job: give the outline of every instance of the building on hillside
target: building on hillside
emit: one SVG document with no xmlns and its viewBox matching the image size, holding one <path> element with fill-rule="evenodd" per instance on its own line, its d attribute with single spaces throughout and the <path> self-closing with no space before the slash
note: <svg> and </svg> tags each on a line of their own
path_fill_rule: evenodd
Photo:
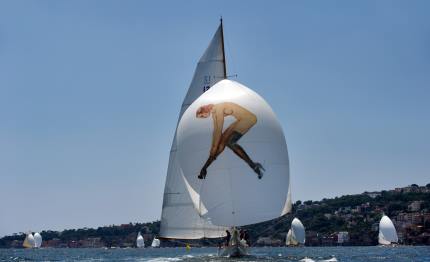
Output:
<svg viewBox="0 0 430 262">
<path fill-rule="evenodd" d="M 381 195 L 381 192 L 377 192 L 376 191 L 372 192 L 366 192 L 362 193 L 372 198 L 376 198 L 376 197 Z"/>
<path fill-rule="evenodd" d="M 420 211 L 421 207 L 421 204 L 424 202 L 422 201 L 415 201 L 411 202 L 408 206 L 408 211 L 413 212 L 415 212 Z"/>
<path fill-rule="evenodd" d="M 306 231 L 306 245 L 309 246 L 316 246 L 320 245 L 320 242 L 318 233 L 314 231 Z"/>
<path fill-rule="evenodd" d="M 371 231 L 375 232 L 379 231 L 379 222 L 375 222 L 377 223 L 373 223 L 371 226 Z"/>
<path fill-rule="evenodd" d="M 348 243 L 349 241 L 349 233 L 346 231 L 342 231 L 337 233 L 337 243 L 342 245 Z"/>
<path fill-rule="evenodd" d="M 270 237 L 259 237 L 256 243 L 259 246 L 280 246 L 282 245 L 282 241 L 278 239 L 273 239 Z"/>
<path fill-rule="evenodd" d="M 104 243 L 102 242 L 100 237 L 94 237 L 85 239 L 79 241 L 79 246 L 85 248 L 99 248 L 104 247 Z"/>
<path fill-rule="evenodd" d="M 330 234 L 332 235 L 323 236 L 321 239 L 321 244 L 324 246 L 332 246 L 337 245 L 338 241 L 337 236 L 337 234 Z"/>
</svg>

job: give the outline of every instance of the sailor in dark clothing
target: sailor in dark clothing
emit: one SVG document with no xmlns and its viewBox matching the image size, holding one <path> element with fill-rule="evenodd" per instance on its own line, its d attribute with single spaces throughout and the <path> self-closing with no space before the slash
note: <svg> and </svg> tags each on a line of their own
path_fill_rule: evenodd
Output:
<svg viewBox="0 0 430 262">
<path fill-rule="evenodd" d="M 230 234 L 229 230 L 226 230 L 226 235 L 225 240 L 226 242 L 226 246 L 228 246 L 231 238 L 231 234 Z"/>
<path fill-rule="evenodd" d="M 250 245 L 250 243 L 249 234 L 247 230 L 244 230 L 244 239 L 246 242 L 249 247 Z"/>
</svg>

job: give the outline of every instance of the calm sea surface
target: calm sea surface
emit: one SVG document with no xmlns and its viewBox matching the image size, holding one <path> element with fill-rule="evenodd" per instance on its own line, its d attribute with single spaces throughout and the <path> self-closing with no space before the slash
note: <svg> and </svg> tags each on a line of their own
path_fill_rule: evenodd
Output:
<svg viewBox="0 0 430 262">
<path fill-rule="evenodd" d="M 306 258 L 316 261 L 323 261 L 328 259 L 335 258 L 339 261 L 377 261 L 381 262 L 388 261 L 430 261 L 430 247 L 421 247 L 402 246 L 398 247 L 314 247 L 292 248 L 250 248 L 251 256 L 240 259 L 230 259 L 217 257 L 217 248 L 194 248 L 187 252 L 184 248 L 136 249 L 44 249 L 35 250 L 13 249 L 0 249 L 0 261 L 299 261 Z"/>
</svg>

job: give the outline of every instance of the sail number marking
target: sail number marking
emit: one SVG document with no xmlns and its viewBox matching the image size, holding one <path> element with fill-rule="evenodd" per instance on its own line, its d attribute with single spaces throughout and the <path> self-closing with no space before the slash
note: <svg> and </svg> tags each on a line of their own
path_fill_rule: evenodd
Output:
<svg viewBox="0 0 430 262">
<path fill-rule="evenodd" d="M 201 91 L 205 92 L 210 89 L 211 85 L 211 82 L 214 82 L 216 77 L 214 76 L 209 75 L 205 75 L 203 81 L 204 79 L 203 84 L 203 90 Z"/>
</svg>

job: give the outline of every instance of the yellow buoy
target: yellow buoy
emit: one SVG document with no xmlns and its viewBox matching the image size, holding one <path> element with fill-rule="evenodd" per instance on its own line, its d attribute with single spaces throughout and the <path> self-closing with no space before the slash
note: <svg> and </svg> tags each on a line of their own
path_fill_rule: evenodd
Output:
<svg viewBox="0 0 430 262">
<path fill-rule="evenodd" d="M 186 251 L 190 251 L 191 248 L 189 244 L 186 244 Z"/>
</svg>

